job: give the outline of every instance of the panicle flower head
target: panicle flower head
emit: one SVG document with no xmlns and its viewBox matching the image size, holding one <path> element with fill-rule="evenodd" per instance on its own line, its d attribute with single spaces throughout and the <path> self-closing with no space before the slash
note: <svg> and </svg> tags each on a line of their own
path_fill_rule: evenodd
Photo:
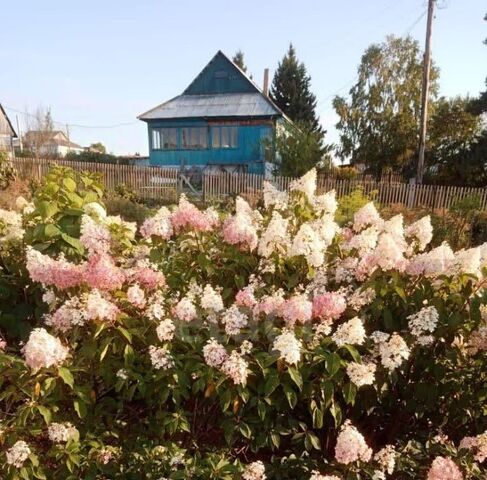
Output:
<svg viewBox="0 0 487 480">
<path fill-rule="evenodd" d="M 202 308 L 211 312 L 218 313 L 224 309 L 223 301 L 220 293 L 215 290 L 209 283 L 204 288 L 201 297 L 200 303 Z"/>
<path fill-rule="evenodd" d="M 449 273 L 452 263 L 455 259 L 455 256 L 448 244 L 444 243 L 443 244 L 426 253 L 415 255 L 411 259 L 405 271 L 411 275 L 424 275 L 428 277 L 435 277 L 444 274 Z"/>
<path fill-rule="evenodd" d="M 69 299 L 54 312 L 52 314 L 45 317 L 45 321 L 46 325 L 51 326 L 57 331 L 65 333 L 75 326 L 80 326 L 86 323 L 87 318 L 87 314 L 82 303 L 78 297 L 73 297 Z"/>
<path fill-rule="evenodd" d="M 74 440 L 78 438 L 79 434 L 78 430 L 69 422 L 63 423 L 56 423 L 54 422 L 49 425 L 48 430 L 48 436 L 51 441 L 55 443 L 65 443 L 69 441 Z"/>
<path fill-rule="evenodd" d="M 84 272 L 84 281 L 92 288 L 107 291 L 117 290 L 121 288 L 124 282 L 125 278 L 124 272 L 116 266 L 112 257 L 106 254 L 95 254 L 90 256 Z"/>
<path fill-rule="evenodd" d="M 53 259 L 30 247 L 27 247 L 26 264 L 27 269 L 32 280 L 50 286 L 54 286 L 61 290 L 77 286 L 83 282 L 83 267 L 66 261 L 64 257 L 60 256 L 58 260 Z"/>
<path fill-rule="evenodd" d="M 309 223 L 306 222 L 302 224 L 293 240 L 288 252 L 289 257 L 300 256 L 304 256 L 309 264 L 314 267 L 320 267 L 324 262 L 324 255 L 327 245 L 319 235 L 319 232 Z"/>
<path fill-rule="evenodd" d="M 366 332 L 362 321 L 359 317 L 355 317 L 350 320 L 340 325 L 332 336 L 333 341 L 338 345 L 336 346 L 342 346 L 347 344 L 352 345 L 362 345 L 366 337 Z"/>
<path fill-rule="evenodd" d="M 161 342 L 164 341 L 170 341 L 174 338 L 175 326 L 171 319 L 165 319 L 160 322 L 156 329 L 156 333 L 158 338 Z"/>
<path fill-rule="evenodd" d="M 257 302 L 254 295 L 254 287 L 251 285 L 249 285 L 238 291 L 236 295 L 235 300 L 236 305 L 242 307 L 253 308 Z"/>
<path fill-rule="evenodd" d="M 249 371 L 247 362 L 237 350 L 233 350 L 231 354 L 226 359 L 223 363 L 221 367 L 222 372 L 228 377 L 232 380 L 235 385 L 245 385 Z"/>
<path fill-rule="evenodd" d="M 188 230 L 198 232 L 204 232 L 211 231 L 216 226 L 217 222 L 212 212 L 201 212 L 195 205 L 188 201 L 184 194 L 181 195 L 179 203 L 176 209 L 171 213 L 171 223 L 176 234 L 184 230 Z"/>
<path fill-rule="evenodd" d="M 264 463 L 260 461 L 256 461 L 247 465 L 242 475 L 242 480 L 266 480 L 265 469 Z"/>
<path fill-rule="evenodd" d="M 433 237 L 433 228 L 431 222 L 431 217 L 428 215 L 424 217 L 408 226 L 405 231 L 405 236 L 409 238 L 412 237 L 415 239 L 419 251 L 423 251 L 428 245 L 431 241 Z"/>
<path fill-rule="evenodd" d="M 166 346 L 162 347 L 157 347 L 152 344 L 149 348 L 149 353 L 152 365 L 157 369 L 168 370 L 174 366 L 174 361 Z"/>
<path fill-rule="evenodd" d="M 312 471 L 312 473 L 309 480 L 341 480 L 341 478 L 337 476 L 333 475 L 323 475 L 321 474 L 317 471 Z"/>
<path fill-rule="evenodd" d="M 366 227 L 370 226 L 374 226 L 378 228 L 381 228 L 383 222 L 373 202 L 369 202 L 354 214 L 354 219 L 353 228 L 357 233 Z"/>
<path fill-rule="evenodd" d="M 280 304 L 278 312 L 280 316 L 284 319 L 287 325 L 291 327 L 298 323 L 302 324 L 310 322 L 312 318 L 313 305 L 311 301 L 309 301 L 306 294 L 295 294 Z"/>
<path fill-rule="evenodd" d="M 474 459 L 480 463 L 483 463 L 487 458 L 487 429 L 485 432 L 474 437 L 466 437 L 461 440 L 459 447 L 459 449 L 468 449 L 474 451 Z"/>
<path fill-rule="evenodd" d="M 334 215 L 338 207 L 338 203 L 336 197 L 336 193 L 335 189 L 325 193 L 321 195 L 316 195 L 314 198 L 314 207 L 316 211 L 323 214 Z"/>
<path fill-rule="evenodd" d="M 6 452 L 6 460 L 8 464 L 20 469 L 31 453 L 31 451 L 28 445 L 25 441 L 19 440 Z"/>
<path fill-rule="evenodd" d="M 224 223 L 222 232 L 224 241 L 232 245 L 237 245 L 243 250 L 253 251 L 257 248 L 258 242 L 258 238 L 257 229 L 249 215 L 236 213 L 236 215 L 226 219 Z"/>
<path fill-rule="evenodd" d="M 110 322 L 114 322 L 120 312 L 116 305 L 103 297 L 100 291 L 94 289 L 88 294 L 86 302 L 85 315 L 88 320 L 100 320 Z"/>
<path fill-rule="evenodd" d="M 291 365 L 295 365 L 300 361 L 301 355 L 302 342 L 295 335 L 293 331 L 289 330 L 284 330 L 280 335 L 275 338 L 273 345 L 273 350 L 279 351 L 280 358 L 285 360 L 287 364 Z"/>
<path fill-rule="evenodd" d="M 258 252 L 260 256 L 267 258 L 271 256 L 274 252 L 282 254 L 286 254 L 290 244 L 288 228 L 289 220 L 284 218 L 275 210 L 274 210 L 270 221 L 267 227 L 261 236 L 258 247 Z"/>
<path fill-rule="evenodd" d="M 288 193 L 285 191 L 281 191 L 277 189 L 268 181 L 263 181 L 263 191 L 264 205 L 266 209 L 273 207 L 278 210 L 282 210 L 286 208 L 288 204 Z"/>
<path fill-rule="evenodd" d="M 306 196 L 309 201 L 313 203 L 316 190 L 317 173 L 315 168 L 313 168 L 297 180 L 292 181 L 289 186 L 289 191 L 296 191 L 303 192 Z"/>
<path fill-rule="evenodd" d="M 437 456 L 433 461 L 427 475 L 427 480 L 463 480 L 463 476 L 460 470 L 453 460 L 445 457 Z"/>
<path fill-rule="evenodd" d="M 382 470 L 390 475 L 394 472 L 396 460 L 397 453 L 392 445 L 387 445 L 375 454 L 374 458 L 379 464 Z"/>
<path fill-rule="evenodd" d="M 350 362 L 346 368 L 347 374 L 352 382 L 358 387 L 366 385 L 372 385 L 375 379 L 376 366 L 373 362 L 366 363 Z"/>
<path fill-rule="evenodd" d="M 392 371 L 401 366 L 403 362 L 409 358 L 410 352 L 409 348 L 406 343 L 400 335 L 396 333 L 393 333 L 388 340 L 383 341 L 378 344 L 382 365 L 389 370 Z"/>
<path fill-rule="evenodd" d="M 338 462 L 344 464 L 349 464 L 358 461 L 368 462 L 371 458 L 372 454 L 372 450 L 368 446 L 364 438 L 354 426 L 348 421 L 347 421 L 342 427 L 337 439 L 335 450 L 335 457 Z"/>
<path fill-rule="evenodd" d="M 111 235 L 106 226 L 97 222 L 91 217 L 88 215 L 83 215 L 81 221 L 81 235 L 79 240 L 86 249 L 91 253 L 106 253 L 109 251 L 111 242 Z"/>
<path fill-rule="evenodd" d="M 69 352 L 67 348 L 63 346 L 59 339 L 51 335 L 44 328 L 37 328 L 31 331 L 29 338 L 22 350 L 24 355 L 26 364 L 33 370 L 36 371 L 42 368 L 48 368 L 52 366 L 60 366 L 67 358 Z"/>
<path fill-rule="evenodd" d="M 140 232 L 143 238 L 148 239 L 152 237 L 158 237 L 165 240 L 169 239 L 173 233 L 173 228 L 171 220 L 171 214 L 167 207 L 162 206 L 157 212 L 155 216 L 145 219 L 143 223 L 140 228 Z"/>
<path fill-rule="evenodd" d="M 166 280 L 163 272 L 159 271 L 153 266 L 146 264 L 148 265 L 139 265 L 131 270 L 130 277 L 132 281 L 139 284 L 149 291 L 154 290 L 157 288 L 163 288 L 166 284 Z"/>
<path fill-rule="evenodd" d="M 344 297 L 341 293 L 335 292 L 325 292 L 319 295 L 318 295 L 313 298 L 313 317 L 321 320 L 332 321 L 339 319 L 340 317 L 346 309 L 347 305 Z"/>
<path fill-rule="evenodd" d="M 205 361 L 207 365 L 213 368 L 220 368 L 225 361 L 228 357 L 227 353 L 224 346 L 220 344 L 212 337 L 206 344 L 203 348 L 203 354 Z"/>
<path fill-rule="evenodd" d="M 187 322 L 189 322 L 193 320 L 197 317 L 197 313 L 196 308 L 194 304 L 191 299 L 187 297 L 184 297 L 174 306 L 173 311 L 174 315 L 180 320 Z"/>
<path fill-rule="evenodd" d="M 129 287 L 127 291 L 127 301 L 137 308 L 144 308 L 147 301 L 145 297 L 145 293 L 143 289 L 138 285 L 136 284 Z"/>
<path fill-rule="evenodd" d="M 408 325 L 411 332 L 415 337 L 419 337 L 423 335 L 427 332 L 433 333 L 438 323 L 439 317 L 438 312 L 434 306 L 427 306 L 429 307 L 424 307 L 418 312 L 407 317 L 409 321 Z"/>
<path fill-rule="evenodd" d="M 242 328 L 246 327 L 248 323 L 248 319 L 247 315 L 240 311 L 237 305 L 233 305 L 223 313 L 222 318 L 222 322 L 225 327 L 225 332 L 229 335 L 239 335 Z"/>
</svg>

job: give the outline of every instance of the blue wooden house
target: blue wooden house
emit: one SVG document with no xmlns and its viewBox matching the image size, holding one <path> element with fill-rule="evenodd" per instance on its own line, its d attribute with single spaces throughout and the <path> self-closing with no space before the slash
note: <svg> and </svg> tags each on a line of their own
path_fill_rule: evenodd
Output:
<svg viewBox="0 0 487 480">
<path fill-rule="evenodd" d="M 269 145 L 278 123 L 284 118 L 284 114 L 260 88 L 230 59 L 219 50 L 207 65 L 185 90 L 182 94 L 142 114 L 138 118 L 148 124 L 150 165 L 181 168 L 198 167 L 207 170 L 221 170 L 233 172 L 265 173 L 265 163 L 269 160 L 270 150 Z"/>
</svg>

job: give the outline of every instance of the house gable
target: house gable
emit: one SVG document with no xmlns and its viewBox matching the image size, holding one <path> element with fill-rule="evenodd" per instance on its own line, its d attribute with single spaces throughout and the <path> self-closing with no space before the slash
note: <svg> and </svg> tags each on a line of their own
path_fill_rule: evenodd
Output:
<svg viewBox="0 0 487 480">
<path fill-rule="evenodd" d="M 260 91 L 254 83 L 224 54 L 220 50 L 212 59 L 187 88 L 182 95 L 198 95 L 213 94 L 236 93 L 260 93 Z"/>
</svg>

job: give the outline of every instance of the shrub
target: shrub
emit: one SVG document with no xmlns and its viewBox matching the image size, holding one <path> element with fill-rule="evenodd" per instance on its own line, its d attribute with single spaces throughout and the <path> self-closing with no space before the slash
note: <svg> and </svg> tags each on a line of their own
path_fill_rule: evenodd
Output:
<svg viewBox="0 0 487 480">
<path fill-rule="evenodd" d="M 243 479 L 378 480 L 386 477 L 402 479 L 483 479 L 485 455 L 486 345 L 487 297 L 485 293 L 487 245 L 454 254 L 446 244 L 428 252 L 433 233 L 428 217 L 404 228 L 401 215 L 384 222 L 371 202 L 356 211 L 352 223 L 340 229 L 333 219 L 337 204 L 333 192 L 317 197 L 314 170 L 293 184 L 289 194 L 265 186 L 264 207 L 259 212 L 237 197 L 233 213 L 198 209 L 183 196 L 175 209 L 162 208 L 144 222 L 135 237 L 135 226 L 105 214 L 101 203 L 82 214 L 79 240 L 84 250 L 70 261 L 60 254 L 65 246 L 54 242 L 42 252 L 29 246 L 29 236 L 18 235 L 19 216 L 2 212 L 1 259 L 14 251 L 27 252 L 22 267 L 29 273 L 28 288 L 42 290 L 43 296 L 27 295 L 25 299 L 38 314 L 21 349 L 2 325 L 7 342 L 0 353 L 1 478 L 12 479 L 161 479 Z M 33 217 L 21 215 L 25 228 Z"/>
</svg>

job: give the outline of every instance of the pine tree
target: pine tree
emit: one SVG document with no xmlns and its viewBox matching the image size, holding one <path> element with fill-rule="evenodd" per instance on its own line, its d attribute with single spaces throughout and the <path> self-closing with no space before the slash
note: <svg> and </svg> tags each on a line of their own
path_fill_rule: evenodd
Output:
<svg viewBox="0 0 487 480">
<path fill-rule="evenodd" d="M 319 123 L 316 111 L 316 107 L 317 103 L 315 95 L 310 91 L 311 78 L 308 74 L 305 65 L 297 59 L 295 50 L 292 44 L 290 44 L 288 51 L 280 62 L 274 75 L 270 93 L 271 98 L 282 111 L 293 121 L 308 124 L 312 130 L 319 133 L 322 138 L 324 133 Z"/>
<path fill-rule="evenodd" d="M 240 50 L 238 50 L 232 58 L 232 60 L 242 71 L 246 73 L 247 71 L 247 67 L 245 64 L 244 57 L 244 53 Z"/>
</svg>

